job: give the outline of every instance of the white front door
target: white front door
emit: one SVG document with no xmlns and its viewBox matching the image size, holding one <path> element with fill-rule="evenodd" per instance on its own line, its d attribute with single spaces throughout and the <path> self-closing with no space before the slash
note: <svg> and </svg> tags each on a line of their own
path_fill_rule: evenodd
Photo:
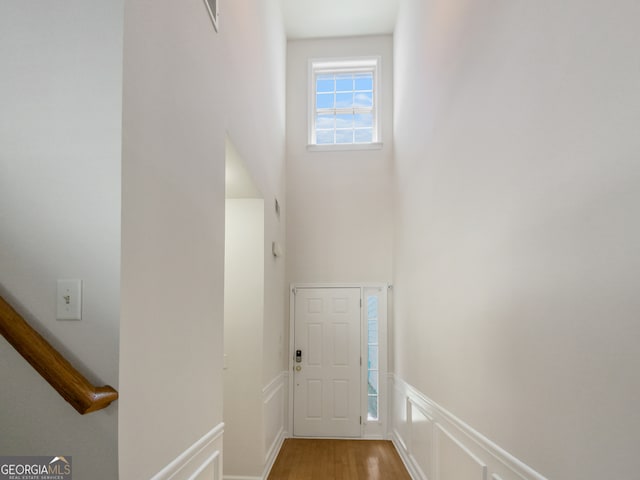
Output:
<svg viewBox="0 0 640 480">
<path fill-rule="evenodd" d="M 361 381 L 360 322 L 361 303 L 360 288 L 297 288 L 295 295 L 294 352 L 294 435 L 317 437 L 359 437 L 361 433 L 361 414 L 360 385 Z M 295 358 L 299 351 L 299 358 Z"/>
</svg>

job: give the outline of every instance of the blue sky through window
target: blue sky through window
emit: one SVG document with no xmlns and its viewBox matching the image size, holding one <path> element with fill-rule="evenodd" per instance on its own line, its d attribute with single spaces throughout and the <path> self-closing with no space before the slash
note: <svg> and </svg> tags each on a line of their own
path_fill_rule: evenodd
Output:
<svg viewBox="0 0 640 480">
<path fill-rule="evenodd" d="M 374 94 L 373 89 L 374 83 L 373 72 L 355 72 L 353 73 L 329 73 L 317 74 L 315 82 L 315 135 L 317 145 L 337 144 L 372 143 L 374 138 Z"/>
</svg>

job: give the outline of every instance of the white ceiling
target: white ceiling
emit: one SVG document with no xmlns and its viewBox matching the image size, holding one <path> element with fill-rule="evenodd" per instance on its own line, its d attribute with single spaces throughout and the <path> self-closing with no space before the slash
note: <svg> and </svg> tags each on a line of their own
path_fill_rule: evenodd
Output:
<svg viewBox="0 0 640 480">
<path fill-rule="evenodd" d="M 399 0 L 281 0 L 282 4 L 285 27 L 288 38 L 312 38 L 366 35 L 392 33 L 394 29 Z"/>
</svg>

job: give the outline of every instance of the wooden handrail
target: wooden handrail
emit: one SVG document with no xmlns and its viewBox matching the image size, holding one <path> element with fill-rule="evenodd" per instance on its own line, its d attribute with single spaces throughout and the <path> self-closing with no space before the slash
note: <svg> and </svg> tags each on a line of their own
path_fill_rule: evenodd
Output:
<svg viewBox="0 0 640 480">
<path fill-rule="evenodd" d="M 85 414 L 105 408 L 112 402 L 118 398 L 118 392 L 110 386 L 95 387 L 80 373 L 52 346 L 36 331 L 0 296 L 0 332 L 5 338 L 40 374 L 53 388 L 81 414 Z"/>
</svg>

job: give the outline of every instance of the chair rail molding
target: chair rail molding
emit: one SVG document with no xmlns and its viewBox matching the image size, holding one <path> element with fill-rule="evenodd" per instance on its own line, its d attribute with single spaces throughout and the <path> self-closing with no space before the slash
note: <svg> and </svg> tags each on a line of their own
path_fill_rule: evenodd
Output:
<svg viewBox="0 0 640 480">
<path fill-rule="evenodd" d="M 390 438 L 393 442 L 413 480 L 440 480 L 444 478 L 465 478 L 471 480 L 547 480 L 546 478 L 513 456 L 426 396 L 426 395 L 392 373 L 388 377 L 388 384 L 391 395 L 390 415 L 391 419 Z"/>
</svg>

